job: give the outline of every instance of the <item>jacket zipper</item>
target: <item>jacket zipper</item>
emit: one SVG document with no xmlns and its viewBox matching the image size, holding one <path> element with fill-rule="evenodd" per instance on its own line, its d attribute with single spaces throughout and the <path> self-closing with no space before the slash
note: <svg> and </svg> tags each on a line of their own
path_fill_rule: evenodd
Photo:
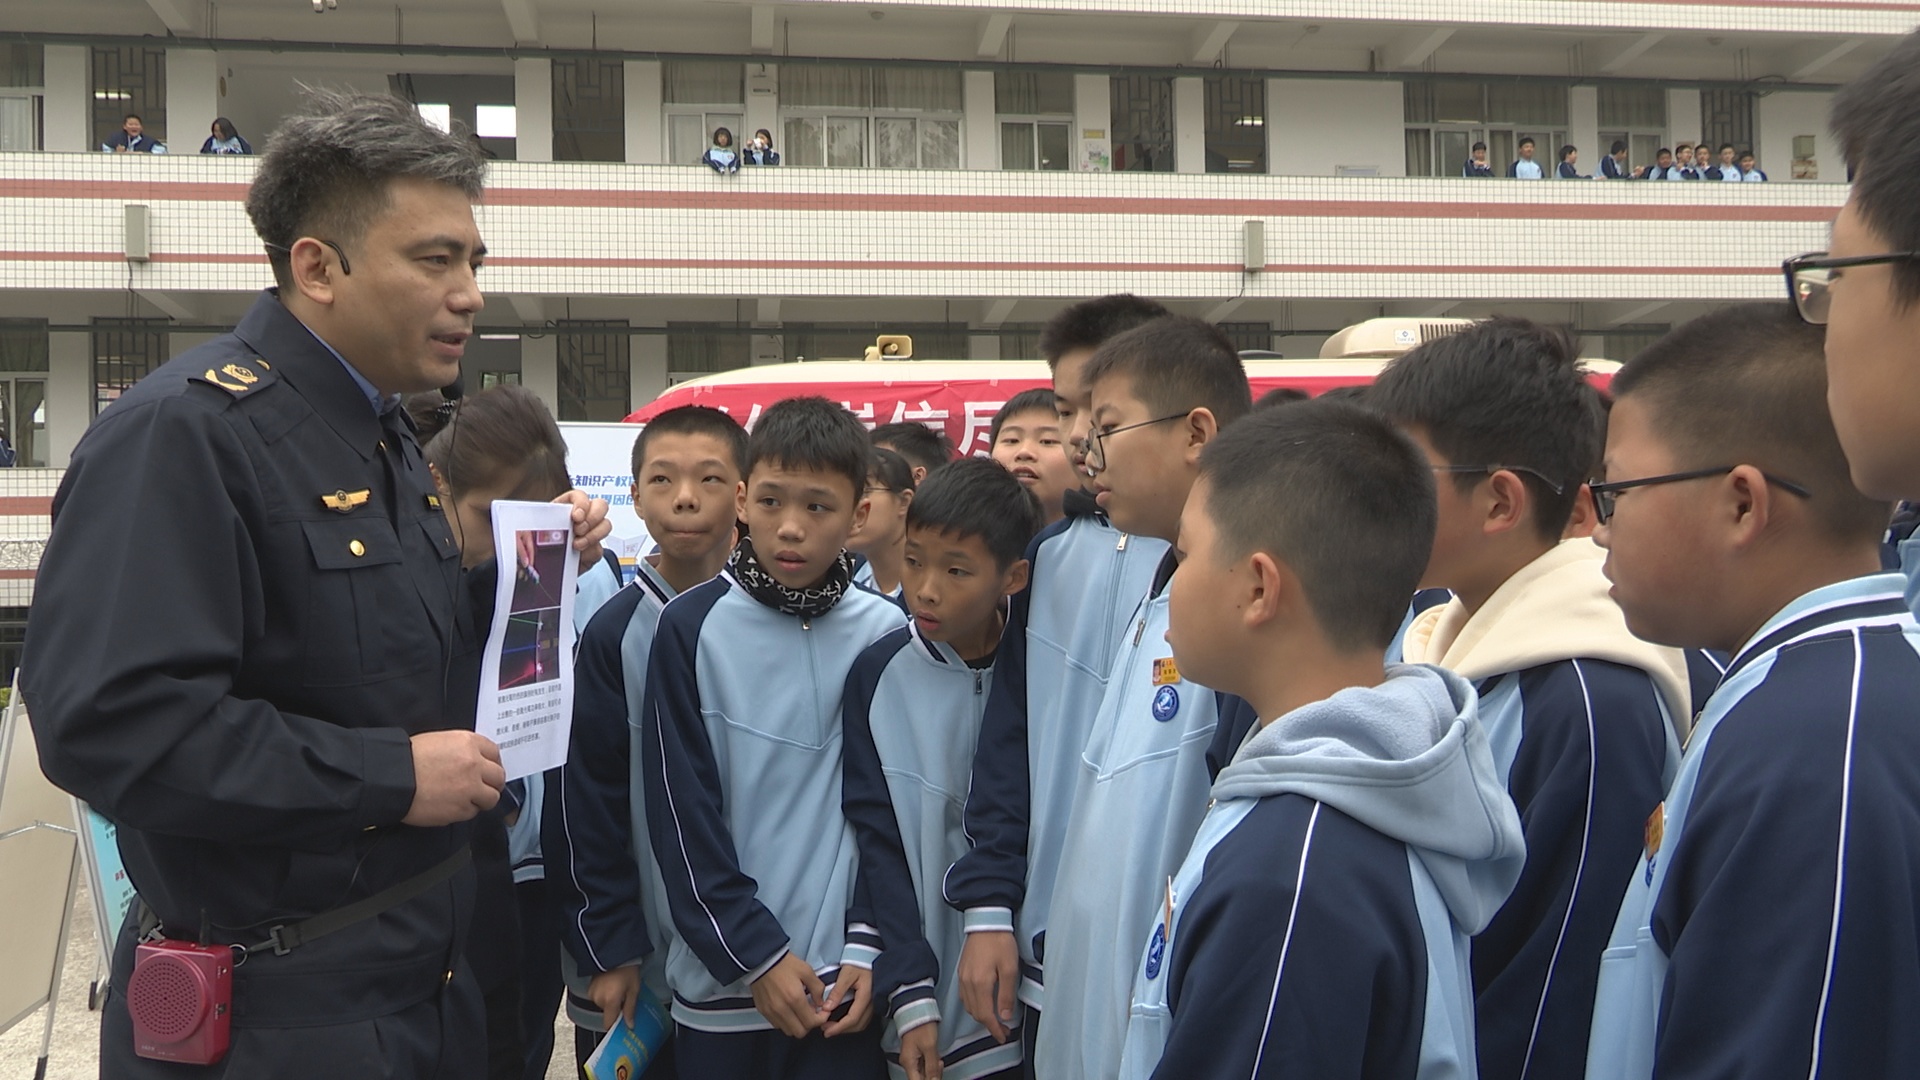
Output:
<svg viewBox="0 0 1920 1080">
<path fill-rule="evenodd" d="M 1121 533 L 1115 546 L 1110 568 L 1109 584 L 1107 592 L 1110 603 L 1119 601 L 1118 592 L 1121 581 L 1124 558 L 1130 539 L 1130 534 Z M 1111 636 L 1112 622 L 1110 614 L 1103 629 L 1102 647 L 1099 656 L 1110 659 L 1114 650 Z"/>
<path fill-rule="evenodd" d="M 983 682 L 981 672 L 977 669 L 973 671 L 974 694 L 977 696 L 983 692 Z"/>
</svg>

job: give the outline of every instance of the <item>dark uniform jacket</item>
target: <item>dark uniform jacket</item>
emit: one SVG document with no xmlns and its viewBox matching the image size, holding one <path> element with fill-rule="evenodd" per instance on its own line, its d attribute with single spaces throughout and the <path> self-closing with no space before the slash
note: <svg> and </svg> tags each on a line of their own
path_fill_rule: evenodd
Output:
<svg viewBox="0 0 1920 1080">
<path fill-rule="evenodd" d="M 130 879 L 170 936 L 251 945 L 274 928 L 354 901 L 432 868 L 467 844 L 468 827 L 403 827 L 414 793 L 410 734 L 471 726 L 477 668 L 472 614 L 461 589 L 459 553 L 403 409 L 377 411 L 343 364 L 267 293 L 233 332 L 190 350 L 153 372 L 106 409 L 81 440 L 53 503 L 53 530 L 37 579 L 21 680 L 46 774 L 116 822 Z M 392 1015 L 436 998 L 449 983 L 473 900 L 471 869 L 396 908 L 283 955 L 254 955 L 235 971 L 236 1051 L 242 1029 L 323 1026 Z M 124 998 L 133 934 L 124 929 L 113 972 L 114 997 Z"/>
</svg>

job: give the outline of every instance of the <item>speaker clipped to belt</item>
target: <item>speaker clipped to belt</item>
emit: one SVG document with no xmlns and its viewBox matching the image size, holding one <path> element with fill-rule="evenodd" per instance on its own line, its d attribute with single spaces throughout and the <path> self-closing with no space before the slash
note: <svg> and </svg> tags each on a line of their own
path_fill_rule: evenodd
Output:
<svg viewBox="0 0 1920 1080">
<path fill-rule="evenodd" d="M 213 1064 L 223 1057 L 230 1044 L 234 952 L 231 947 L 162 939 L 138 945 L 127 995 L 138 1057 L 199 1065 Z"/>
</svg>

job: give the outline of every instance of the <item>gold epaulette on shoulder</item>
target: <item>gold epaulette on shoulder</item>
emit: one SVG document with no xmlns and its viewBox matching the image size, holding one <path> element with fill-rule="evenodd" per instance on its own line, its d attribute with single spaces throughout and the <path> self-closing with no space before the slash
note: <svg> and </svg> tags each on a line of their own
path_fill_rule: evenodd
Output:
<svg viewBox="0 0 1920 1080">
<path fill-rule="evenodd" d="M 277 377 L 273 372 L 270 364 L 262 359 L 257 358 L 248 364 L 228 363 L 218 368 L 210 367 L 201 374 L 190 377 L 194 381 L 201 381 L 219 388 L 237 397 L 243 396 L 275 381 Z"/>
</svg>

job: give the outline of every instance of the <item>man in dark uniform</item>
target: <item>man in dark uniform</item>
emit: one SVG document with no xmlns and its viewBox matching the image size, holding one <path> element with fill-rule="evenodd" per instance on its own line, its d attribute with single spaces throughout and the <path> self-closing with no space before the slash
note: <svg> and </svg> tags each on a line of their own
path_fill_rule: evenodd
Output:
<svg viewBox="0 0 1920 1080">
<path fill-rule="evenodd" d="M 188 351 L 142 380 L 103 413 L 80 442 L 54 502 L 54 530 L 39 572 L 21 677 L 46 774 L 118 823 L 121 851 L 142 901 L 118 939 L 102 1027 L 102 1076 L 451 1077 L 477 1074 L 486 1052 L 478 995 L 459 955 L 473 902 L 466 821 L 496 802 L 504 780 L 497 747 L 471 730 L 477 687 L 475 616 L 462 587 L 459 553 L 399 396 L 451 384 L 482 300 L 474 277 L 484 253 L 472 212 L 486 168 L 467 142 L 434 130 L 397 99 L 326 95 L 280 130 L 262 160 L 247 203 L 278 280 L 231 333 Z M 250 947 L 267 942 L 235 966 L 232 1046 L 223 1060 L 203 1070 L 136 1056 L 126 991 L 140 934 Z M 596 555 L 606 506 L 573 493 L 576 548 Z M 307 919 L 344 909 L 360 917 L 328 933 Z"/>
</svg>

